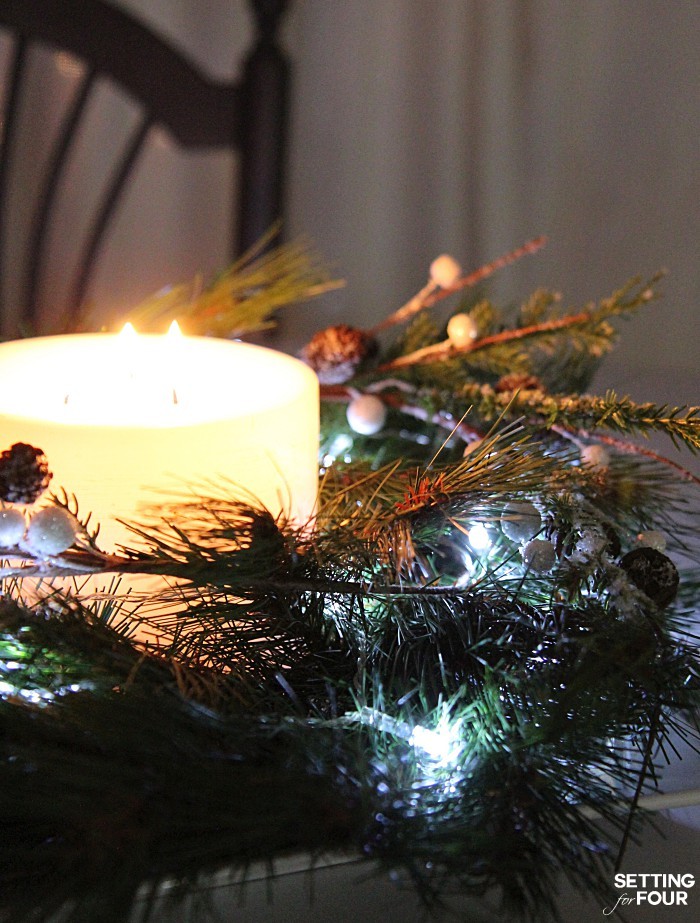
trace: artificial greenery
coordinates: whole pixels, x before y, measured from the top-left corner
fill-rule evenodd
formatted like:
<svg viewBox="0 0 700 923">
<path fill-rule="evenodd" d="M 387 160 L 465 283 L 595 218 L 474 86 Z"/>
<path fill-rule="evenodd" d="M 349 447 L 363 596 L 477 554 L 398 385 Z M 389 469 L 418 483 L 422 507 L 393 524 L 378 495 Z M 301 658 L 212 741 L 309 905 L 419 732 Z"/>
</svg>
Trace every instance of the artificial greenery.
<svg viewBox="0 0 700 923">
<path fill-rule="evenodd" d="M 338 287 L 342 283 L 332 278 L 307 243 L 300 240 L 271 247 L 279 228 L 275 228 L 206 285 L 200 277 L 162 289 L 134 307 L 129 316 L 139 330 L 158 329 L 165 319 L 177 319 L 189 334 L 237 337 L 260 332 L 275 326 L 275 312 L 290 305 L 312 298 Z"/>
<path fill-rule="evenodd" d="M 509 319 L 472 287 L 514 256 L 510 255 L 442 289 L 434 283 L 366 335 L 381 339 L 348 380 L 322 386 L 323 420 L 318 508 L 313 524 L 291 522 L 239 497 L 225 480 L 162 506 L 149 521 L 133 525 L 133 547 L 118 555 L 104 552 L 84 516 L 81 540 L 60 556 L 41 561 L 19 547 L 7 549 L 0 617 L 0 817 L 0 920 L 124 921 L 138 904 L 147 919 L 162 881 L 177 881 L 185 897 L 212 874 L 302 851 L 317 859 L 338 851 L 402 873 L 436 914 L 446 893 L 485 895 L 526 920 L 556 916 L 555 883 L 562 874 L 609 904 L 610 872 L 641 815 L 638 798 L 658 783 L 658 753 L 672 753 L 674 736 L 697 739 L 700 664 L 690 626 L 700 587 L 696 528 L 689 516 L 698 479 L 679 464 L 627 438 L 659 431 L 690 451 L 700 448 L 699 411 L 577 393 L 616 336 L 612 320 L 651 301 L 656 281 L 630 284 L 597 307 L 560 314 L 556 297 L 538 291 Z M 137 603 L 121 600 L 118 585 L 97 604 L 81 594 L 80 576 L 95 573 L 164 575 L 169 584 Z M 389 414 L 383 430 L 364 436 L 349 428 L 345 407 L 364 393 L 378 397 Z M 451 343 L 434 306 L 451 294 L 454 311 L 471 313 L 478 333 L 466 347 Z M 628 555 L 641 551 L 668 578 L 679 572 L 678 595 L 638 579 Z M 260 302 L 274 255 L 254 270 L 254 327 L 266 322 L 279 301 Z M 199 300 L 189 318 L 207 325 L 215 315 Z M 245 292 L 252 283 L 227 275 L 227 290 Z M 308 277 L 297 250 L 290 269 L 295 279 Z M 157 631 L 158 644 L 139 641 L 142 627 Z M 52 499 L 82 518 L 72 497 Z M 161 300 L 151 313 L 166 316 L 169 304 Z"/>
</svg>

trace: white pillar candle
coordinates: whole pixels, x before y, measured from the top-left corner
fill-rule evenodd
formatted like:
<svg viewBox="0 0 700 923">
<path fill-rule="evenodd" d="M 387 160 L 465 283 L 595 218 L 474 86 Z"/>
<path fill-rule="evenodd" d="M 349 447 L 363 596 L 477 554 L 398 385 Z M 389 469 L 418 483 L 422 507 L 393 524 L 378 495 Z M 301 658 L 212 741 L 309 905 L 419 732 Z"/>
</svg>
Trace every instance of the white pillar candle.
<svg viewBox="0 0 700 923">
<path fill-rule="evenodd" d="M 49 489 L 76 495 L 81 514 L 92 513 L 92 521 L 100 523 L 100 545 L 110 552 L 119 544 L 135 542 L 116 520 L 139 521 L 145 508 L 201 486 L 204 480 L 226 479 L 240 499 L 254 498 L 276 514 L 282 511 L 300 525 L 311 519 L 316 499 L 319 416 L 318 383 L 312 371 L 294 358 L 260 347 L 216 339 L 177 335 L 141 336 L 86 334 L 28 339 L 0 344 L 0 437 L 3 449 L 18 441 L 43 449 L 54 476 Z"/>
</svg>

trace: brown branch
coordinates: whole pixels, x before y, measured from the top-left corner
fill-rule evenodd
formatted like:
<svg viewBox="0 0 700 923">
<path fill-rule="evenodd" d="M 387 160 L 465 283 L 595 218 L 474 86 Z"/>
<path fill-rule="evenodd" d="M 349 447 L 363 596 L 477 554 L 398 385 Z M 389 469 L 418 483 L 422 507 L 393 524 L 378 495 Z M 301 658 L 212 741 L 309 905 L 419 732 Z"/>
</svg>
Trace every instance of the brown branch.
<svg viewBox="0 0 700 923">
<path fill-rule="evenodd" d="M 519 247 L 483 266 L 457 281 L 452 287 L 438 291 L 427 299 L 425 307 L 430 307 L 439 301 L 456 292 L 475 285 L 492 275 L 497 271 L 519 260 L 525 256 L 536 253 L 546 244 L 548 239 L 544 234 L 527 242 Z"/>
<path fill-rule="evenodd" d="M 441 300 L 457 292 L 473 286 L 489 277 L 497 271 L 515 262 L 525 256 L 536 252 L 544 246 L 547 240 L 546 236 L 541 236 L 527 242 L 523 245 L 483 266 L 468 275 L 461 278 L 453 285 L 447 288 L 440 288 L 431 280 L 403 306 L 366 332 L 370 335 L 374 335 L 378 332 L 389 327 L 405 321 L 423 309 L 432 306 Z"/>
<path fill-rule="evenodd" d="M 472 353 L 487 347 L 521 339 L 543 333 L 564 329 L 589 322 L 592 314 L 586 310 L 576 314 L 506 331 L 477 339 L 465 346 L 457 347 L 449 339 L 427 346 L 377 367 L 376 371 L 381 372 L 422 363 L 442 361 L 467 353 Z"/>
<path fill-rule="evenodd" d="M 625 454 L 641 456 L 670 467 L 674 469 L 683 479 L 700 485 L 700 478 L 678 463 L 669 458 L 637 444 L 610 435 L 599 433 L 594 434 L 585 429 L 571 429 L 558 425 L 552 425 L 550 429 L 568 440 L 576 442 L 580 439 L 588 439 L 605 444 Z"/>
</svg>

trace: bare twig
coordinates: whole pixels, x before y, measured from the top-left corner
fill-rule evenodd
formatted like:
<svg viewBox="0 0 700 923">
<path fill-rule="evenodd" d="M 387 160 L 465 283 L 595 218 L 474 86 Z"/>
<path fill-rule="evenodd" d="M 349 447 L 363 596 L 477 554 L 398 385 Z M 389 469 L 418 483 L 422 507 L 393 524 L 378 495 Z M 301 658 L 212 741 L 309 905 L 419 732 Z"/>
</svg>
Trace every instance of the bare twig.
<svg viewBox="0 0 700 923">
<path fill-rule="evenodd" d="M 0 578 L 40 578 L 44 579 L 115 573 L 141 573 L 164 576 L 181 576 L 181 566 L 169 559 L 155 556 L 139 559 L 116 555 L 98 556 L 79 551 L 73 551 L 44 561 L 0 568 Z M 469 595 L 469 588 L 418 583 L 385 584 L 378 582 L 322 578 L 316 579 L 271 580 L 267 578 L 241 580 L 240 592 L 262 589 L 272 593 L 321 591 L 325 593 L 342 593 L 376 597 L 423 596 L 447 597 L 456 596 L 465 597 Z"/>
<path fill-rule="evenodd" d="M 138 558 L 81 549 L 71 549 L 55 556 L 44 559 L 38 559 L 19 548 L 4 550 L 6 560 L 22 562 L 17 564 L 6 564 L 0 567 L 0 579 L 11 578 L 42 578 L 84 576 L 104 574 L 109 572 L 130 573 L 166 573 L 161 569 L 166 563 L 154 557 Z"/>
<path fill-rule="evenodd" d="M 457 346 L 449 339 L 416 350 L 377 367 L 377 371 L 382 372 L 418 364 L 441 361 L 466 353 L 472 353 L 484 348 L 529 337 L 543 333 L 564 329 L 589 322 L 592 314 L 585 310 L 576 314 L 506 331 L 477 339 L 464 346 Z"/>
<path fill-rule="evenodd" d="M 536 252 L 543 247 L 547 240 L 546 236 L 541 236 L 532 240 L 461 278 L 452 286 L 445 288 L 441 288 L 431 280 L 403 306 L 366 332 L 373 335 L 384 329 L 406 321 L 421 310 L 431 306 L 454 293 L 475 285 L 489 277 L 497 271 L 513 263 L 525 256 Z"/>
<path fill-rule="evenodd" d="M 700 478 L 684 467 L 671 459 L 635 443 L 602 433 L 592 433 L 585 429 L 573 429 L 558 425 L 554 425 L 549 428 L 570 441 L 578 442 L 582 439 L 596 441 L 609 446 L 625 454 L 642 456 L 672 468 L 679 474 L 682 479 L 700 485 Z"/>
<path fill-rule="evenodd" d="M 436 283 L 431 280 L 404 305 L 399 309 L 367 331 L 369 335 L 373 336 L 382 330 L 406 321 L 428 305 L 428 301 L 431 294 L 435 293 L 437 287 Z"/>
</svg>

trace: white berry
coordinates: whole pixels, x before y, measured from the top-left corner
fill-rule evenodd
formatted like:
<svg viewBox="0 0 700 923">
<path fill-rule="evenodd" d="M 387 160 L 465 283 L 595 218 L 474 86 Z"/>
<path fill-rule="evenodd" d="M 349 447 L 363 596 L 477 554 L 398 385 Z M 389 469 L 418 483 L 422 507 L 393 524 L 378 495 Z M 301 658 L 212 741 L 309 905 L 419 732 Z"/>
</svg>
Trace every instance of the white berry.
<svg viewBox="0 0 700 923">
<path fill-rule="evenodd" d="M 447 254 L 442 254 L 435 259 L 431 264 L 430 269 L 430 280 L 442 288 L 447 289 L 455 285 L 461 276 L 462 270 L 460 266 L 454 258 Z"/>
<path fill-rule="evenodd" d="M 47 507 L 38 511 L 31 517 L 24 540 L 23 545 L 29 552 L 38 556 L 45 557 L 59 554 L 71 547 L 79 531 L 79 525 L 74 516 L 62 507 Z"/>
<path fill-rule="evenodd" d="M 447 334 L 450 341 L 453 345 L 460 348 L 470 345 L 476 338 L 478 334 L 478 329 L 474 320 L 469 314 L 463 313 L 459 313 L 452 316 L 447 325 Z"/>
<path fill-rule="evenodd" d="M 607 450 L 602 446 L 598 444 L 591 444 L 581 449 L 581 462 L 593 468 L 607 468 L 610 462 L 610 456 Z"/>
<path fill-rule="evenodd" d="M 504 534 L 513 541 L 521 543 L 527 541 L 538 533 L 542 525 L 541 517 L 537 508 L 530 501 L 510 501 L 504 508 L 501 517 L 501 528 Z"/>
<path fill-rule="evenodd" d="M 0 507 L 0 547 L 5 548 L 9 548 L 18 544 L 23 537 L 26 527 L 26 521 L 24 515 L 20 510 L 9 507 Z"/>
<path fill-rule="evenodd" d="M 522 552 L 523 562 L 528 570 L 538 573 L 545 573 L 551 571 L 556 561 L 556 553 L 553 545 L 550 541 L 543 539 L 532 539 L 523 547 Z"/>
<path fill-rule="evenodd" d="M 575 553 L 581 556 L 585 560 L 600 556 L 606 548 L 608 541 L 606 537 L 594 528 L 589 528 L 583 530 L 576 542 L 575 549 Z"/>
<path fill-rule="evenodd" d="M 356 432 L 363 435 L 372 435 L 380 431 L 386 422 L 387 414 L 387 409 L 383 402 L 376 396 L 366 394 L 354 399 L 348 406 L 346 414 L 349 425 Z"/>
</svg>

